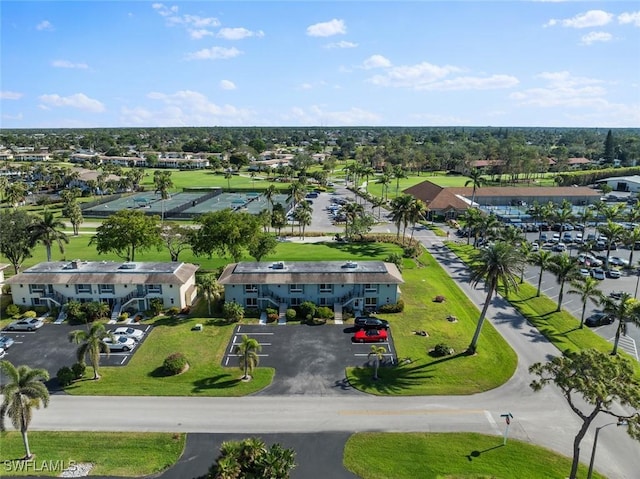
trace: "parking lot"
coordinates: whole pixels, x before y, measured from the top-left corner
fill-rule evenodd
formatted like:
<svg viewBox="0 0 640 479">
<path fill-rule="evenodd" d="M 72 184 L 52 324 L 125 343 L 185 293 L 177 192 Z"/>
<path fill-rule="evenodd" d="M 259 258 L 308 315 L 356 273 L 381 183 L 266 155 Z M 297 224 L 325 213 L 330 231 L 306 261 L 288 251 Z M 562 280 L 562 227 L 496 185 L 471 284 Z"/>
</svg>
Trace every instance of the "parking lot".
<svg viewBox="0 0 640 479">
<path fill-rule="evenodd" d="M 356 393 L 345 380 L 345 368 L 351 366 L 363 366 L 368 364 L 368 355 L 371 350 L 371 343 L 353 343 L 351 339 L 355 331 L 352 326 L 327 324 L 319 326 L 296 325 L 238 325 L 225 351 L 222 364 L 228 367 L 238 367 L 239 359 L 235 352 L 235 347 L 241 343 L 244 334 L 257 340 L 261 345 L 259 356 L 260 366 L 272 367 L 276 370 L 273 383 L 258 394 L 265 395 L 293 394 L 330 395 Z M 388 341 L 373 343 L 386 349 L 385 364 L 395 364 L 396 356 L 391 336 Z"/>
<path fill-rule="evenodd" d="M 15 341 L 13 345 L 7 349 L 5 359 L 16 365 L 28 365 L 32 368 L 41 368 L 48 371 L 51 379 L 47 384 L 50 389 L 55 388 L 57 382 L 55 378 L 58 370 L 64 366 L 71 366 L 77 361 L 76 354 L 78 345 L 69 341 L 68 336 L 71 331 L 84 328 L 80 325 L 58 324 L 45 323 L 43 327 L 33 332 L 3 330 L 0 334 L 10 337 Z M 124 366 L 144 341 L 151 326 L 136 326 L 132 327 L 146 331 L 142 339 L 130 352 L 111 352 L 108 356 L 101 353 L 100 366 Z M 108 330 L 112 330 L 120 325 L 115 324 L 106 326 Z M 4 380 L 0 374 L 0 385 Z"/>
</svg>

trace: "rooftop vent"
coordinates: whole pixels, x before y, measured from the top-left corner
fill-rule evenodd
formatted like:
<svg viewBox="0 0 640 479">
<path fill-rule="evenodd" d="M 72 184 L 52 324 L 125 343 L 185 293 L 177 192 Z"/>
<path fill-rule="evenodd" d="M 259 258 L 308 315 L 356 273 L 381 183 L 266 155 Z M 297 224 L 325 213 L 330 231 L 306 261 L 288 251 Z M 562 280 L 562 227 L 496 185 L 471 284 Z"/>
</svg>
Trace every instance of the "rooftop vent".
<svg viewBox="0 0 640 479">
<path fill-rule="evenodd" d="M 131 270 L 136 268 L 136 264 L 132 262 L 125 262 L 127 263 L 123 263 L 119 268 L 120 269 L 124 269 Z"/>
<path fill-rule="evenodd" d="M 280 261 L 281 262 L 276 262 L 272 264 L 272 269 L 284 269 L 284 262 Z"/>
<path fill-rule="evenodd" d="M 352 269 L 357 267 L 359 265 L 355 262 L 351 261 L 347 261 L 345 265 L 346 268 L 352 268 Z"/>
</svg>

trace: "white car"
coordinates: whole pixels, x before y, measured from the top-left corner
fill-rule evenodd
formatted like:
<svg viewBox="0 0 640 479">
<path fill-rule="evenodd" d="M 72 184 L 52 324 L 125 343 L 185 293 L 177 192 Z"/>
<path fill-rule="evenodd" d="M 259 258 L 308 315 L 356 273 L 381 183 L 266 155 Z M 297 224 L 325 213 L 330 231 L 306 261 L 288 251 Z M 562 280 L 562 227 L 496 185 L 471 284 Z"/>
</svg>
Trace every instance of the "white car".
<svg viewBox="0 0 640 479">
<path fill-rule="evenodd" d="M 34 331 L 40 328 L 45 324 L 42 320 L 35 318 L 31 318 L 29 319 L 22 319 L 11 322 L 7 327 L 7 330 L 11 331 L 15 331 L 19 330 L 24 331 Z"/>
<path fill-rule="evenodd" d="M 614 256 L 610 257 L 609 258 L 609 262 L 611 265 L 623 267 L 628 267 L 630 262 L 626 259 Z"/>
<path fill-rule="evenodd" d="M 581 276 L 586 277 L 590 276 L 590 270 L 587 268 L 581 268 L 579 272 Z"/>
<path fill-rule="evenodd" d="M 141 340 L 144 334 L 142 330 L 137 329 L 130 327 L 118 327 L 111 333 L 115 336 L 123 336 L 132 339 L 137 342 Z"/>
<path fill-rule="evenodd" d="M 108 347 L 110 351 L 128 351 L 132 350 L 135 346 L 135 342 L 133 339 L 123 336 L 114 336 L 113 338 L 109 337 L 104 338 L 103 341 Z"/>
<path fill-rule="evenodd" d="M 591 275 L 594 279 L 599 280 L 604 280 L 605 278 L 605 273 L 603 269 L 599 268 L 595 268 L 591 270 Z"/>
<path fill-rule="evenodd" d="M 606 275 L 610 278 L 617 279 L 621 277 L 621 273 L 619 269 L 613 268 L 609 268 L 611 269 L 607 270 Z"/>
</svg>

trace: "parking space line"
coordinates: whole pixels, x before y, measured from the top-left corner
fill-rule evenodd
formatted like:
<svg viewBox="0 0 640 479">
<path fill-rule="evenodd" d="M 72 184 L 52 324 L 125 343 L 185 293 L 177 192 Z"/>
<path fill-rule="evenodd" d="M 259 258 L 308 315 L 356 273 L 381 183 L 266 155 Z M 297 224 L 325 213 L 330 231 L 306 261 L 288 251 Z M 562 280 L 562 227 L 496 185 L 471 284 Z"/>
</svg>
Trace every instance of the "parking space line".
<svg viewBox="0 0 640 479">
<path fill-rule="evenodd" d="M 125 364 L 123 363 L 127 360 L 127 356 L 125 356 L 120 363 L 120 365 Z"/>
<path fill-rule="evenodd" d="M 370 352 L 369 354 L 359 353 L 354 353 L 354 356 L 360 356 L 364 357 L 369 356 Z M 393 354 L 391 353 L 384 353 L 381 355 L 386 356 L 392 356 L 393 358 Z"/>
</svg>

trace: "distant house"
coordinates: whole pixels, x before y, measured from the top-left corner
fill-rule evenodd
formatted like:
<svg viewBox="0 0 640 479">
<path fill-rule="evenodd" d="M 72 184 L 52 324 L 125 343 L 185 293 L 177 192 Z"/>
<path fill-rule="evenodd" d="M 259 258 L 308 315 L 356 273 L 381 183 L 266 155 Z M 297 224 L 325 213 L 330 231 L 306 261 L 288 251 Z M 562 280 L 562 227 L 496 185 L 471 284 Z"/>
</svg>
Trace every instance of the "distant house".
<svg viewBox="0 0 640 479">
<path fill-rule="evenodd" d="M 25 306 L 61 306 L 72 300 L 83 302 L 99 301 L 107 303 L 117 315 L 122 310 L 131 309 L 138 311 L 149 310 L 151 298 L 161 298 L 165 308 L 173 307 L 184 308 L 191 305 L 196 296 L 195 273 L 199 267 L 189 263 L 136 262 L 88 262 L 78 261 L 45 262 L 38 264 L 8 279 L 6 283 L 11 285 L 11 292 L 14 304 Z"/>
<path fill-rule="evenodd" d="M 630 176 L 612 177 L 596 181 L 598 185 L 606 184 L 611 187 L 613 191 L 625 192 L 640 193 L 640 175 L 634 175 Z"/>
<path fill-rule="evenodd" d="M 586 205 L 596 203 L 600 198 L 600 194 L 589 187 L 481 187 L 476 189 L 474 206 L 512 206 L 518 204 L 531 204 L 536 201 L 542 204 L 550 201 L 557 204 L 561 203 L 565 199 L 569 201 L 574 205 Z M 473 187 L 443 187 L 429 181 L 425 181 L 404 190 L 404 193 L 409 194 L 425 202 L 431 212 L 437 215 L 442 215 L 448 218 L 454 218 L 468 209 L 472 205 Z"/>
<path fill-rule="evenodd" d="M 225 288 L 225 301 L 233 301 L 245 307 L 263 309 L 267 307 L 286 308 L 299 305 L 306 300 L 321 306 L 326 306 L 340 311 L 344 308 L 355 310 L 376 310 L 380 305 L 397 303 L 400 296 L 400 285 L 404 282 L 401 273 L 394 264 L 378 261 L 343 262 L 339 261 L 306 261 L 302 262 L 244 262 L 231 264 L 227 266 L 218 280 Z"/>
</svg>

